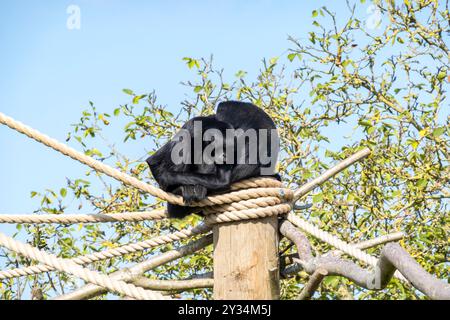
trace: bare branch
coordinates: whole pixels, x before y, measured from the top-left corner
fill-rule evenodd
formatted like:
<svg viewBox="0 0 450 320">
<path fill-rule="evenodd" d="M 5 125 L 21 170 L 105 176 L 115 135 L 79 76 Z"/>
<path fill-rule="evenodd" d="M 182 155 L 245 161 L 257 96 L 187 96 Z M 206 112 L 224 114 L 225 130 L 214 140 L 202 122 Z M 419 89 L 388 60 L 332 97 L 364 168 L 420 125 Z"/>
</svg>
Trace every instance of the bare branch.
<svg viewBox="0 0 450 320">
<path fill-rule="evenodd" d="M 280 224 L 280 231 L 284 236 L 290 240 L 296 245 L 299 257 L 302 261 L 307 261 L 313 258 L 312 253 L 311 247 L 310 243 L 305 235 L 290 222 L 287 220 L 283 220 Z"/>
<path fill-rule="evenodd" d="M 393 242 L 401 240 L 404 236 L 405 235 L 401 232 L 397 232 L 393 233 L 382 236 L 372 239 L 354 244 L 355 247 L 359 249 L 366 249 L 377 246 L 384 243 Z"/>
<path fill-rule="evenodd" d="M 197 279 L 183 280 L 155 280 L 149 279 L 143 276 L 139 276 L 132 282 L 136 285 L 148 289 L 154 290 L 175 291 L 180 291 L 199 288 L 212 288 L 214 281 L 212 278 Z"/>
<path fill-rule="evenodd" d="M 213 272 L 207 272 L 200 274 L 196 274 L 192 275 L 189 277 L 184 280 L 197 279 L 202 279 L 213 278 Z"/>
<path fill-rule="evenodd" d="M 319 268 L 312 274 L 308 282 L 304 287 L 302 291 L 298 297 L 297 300 L 306 300 L 311 298 L 316 290 L 317 290 L 325 276 L 329 275 L 328 274 L 327 270 L 320 268 Z"/>
<path fill-rule="evenodd" d="M 443 300 L 450 300 L 450 284 L 447 283 L 426 272 L 398 243 L 389 243 L 384 246 L 381 254 L 380 263 L 388 267 L 397 268 L 412 284 L 416 288 L 432 299 Z M 392 266 L 388 265 L 392 264 Z"/>
<path fill-rule="evenodd" d="M 309 274 L 313 274 L 318 270 L 322 269 L 327 271 L 329 275 L 333 275 L 342 276 L 352 281 L 358 286 L 372 290 L 381 290 L 386 287 L 397 269 L 401 272 L 412 285 L 432 299 L 450 300 L 450 285 L 444 281 L 440 280 L 428 273 L 397 243 L 388 243 L 383 248 L 379 259 L 376 266 L 373 270 L 366 270 L 351 261 L 343 259 L 335 255 L 325 255 L 312 258 L 308 260 L 304 259 L 293 259 L 298 263 L 283 270 L 282 275 L 286 276 L 291 273 L 297 272 L 302 269 Z M 302 252 L 308 246 L 306 237 L 292 236 L 294 232 L 285 232 L 286 237 L 290 238 L 293 242 L 298 243 Z M 382 239 L 374 239 L 374 241 L 365 241 L 359 246 L 366 248 L 370 245 L 379 244 Z M 388 241 L 401 235 L 396 233 L 395 236 L 389 235 L 383 237 L 383 241 Z"/>
</svg>

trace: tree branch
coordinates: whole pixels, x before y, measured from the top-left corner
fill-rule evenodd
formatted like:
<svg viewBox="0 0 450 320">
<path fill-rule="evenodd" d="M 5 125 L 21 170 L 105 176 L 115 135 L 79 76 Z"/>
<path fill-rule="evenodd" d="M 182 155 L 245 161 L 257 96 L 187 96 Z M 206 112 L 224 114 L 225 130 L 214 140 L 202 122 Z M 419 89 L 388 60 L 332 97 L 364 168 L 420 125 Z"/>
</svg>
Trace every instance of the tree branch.
<svg viewBox="0 0 450 320">
<path fill-rule="evenodd" d="M 298 297 L 297 296 L 297 300 L 306 300 L 311 298 L 316 290 L 317 290 L 325 276 L 329 275 L 328 274 L 327 270 L 320 268 L 319 268 L 312 274 L 308 282 L 304 287 L 302 291 Z"/>
<path fill-rule="evenodd" d="M 388 268 L 396 268 L 410 281 L 412 285 L 432 299 L 441 300 L 450 300 L 450 284 L 447 283 L 426 272 L 398 243 L 390 243 L 385 245 L 381 253 L 380 264 L 384 264 Z"/>
<path fill-rule="evenodd" d="M 293 259 L 297 264 L 289 267 L 282 271 L 283 276 L 297 272 L 302 269 L 309 274 L 313 274 L 319 270 L 326 270 L 329 275 L 333 275 L 342 276 L 352 281 L 358 286 L 371 290 L 381 290 L 386 287 L 397 269 L 401 272 L 410 283 L 417 289 L 432 299 L 450 300 L 450 285 L 428 273 L 397 243 L 387 243 L 382 250 L 376 267 L 372 270 L 367 270 L 350 261 L 331 254 L 315 257 L 305 254 L 305 248 L 311 248 L 310 243 L 304 235 L 299 235 L 299 232 L 294 232 L 287 224 L 279 231 L 285 236 L 297 245 L 298 244 L 300 259 Z M 314 285 L 318 285 L 320 277 L 316 275 L 306 290 L 303 296 L 306 297 L 308 292 L 313 292 Z M 372 241 L 366 241 L 360 244 L 360 248 L 364 248 L 381 243 L 381 239 L 375 239 Z M 384 236 L 383 241 L 390 241 L 400 234 L 393 234 L 396 236 Z"/>
<path fill-rule="evenodd" d="M 174 291 L 181 291 L 190 289 L 203 288 L 212 288 L 215 281 L 211 278 L 198 279 L 182 280 L 155 280 L 149 279 L 143 276 L 139 276 L 132 282 L 137 286 L 143 287 L 143 288 L 155 290 Z"/>
</svg>

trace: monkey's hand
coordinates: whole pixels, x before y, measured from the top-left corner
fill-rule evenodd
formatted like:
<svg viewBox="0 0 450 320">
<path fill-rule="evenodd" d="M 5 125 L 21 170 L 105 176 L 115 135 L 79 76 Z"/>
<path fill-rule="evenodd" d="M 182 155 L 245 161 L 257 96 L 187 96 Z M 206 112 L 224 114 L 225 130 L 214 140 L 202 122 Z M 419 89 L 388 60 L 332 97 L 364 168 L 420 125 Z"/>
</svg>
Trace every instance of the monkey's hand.
<svg viewBox="0 0 450 320">
<path fill-rule="evenodd" d="M 181 187 L 181 191 L 184 202 L 188 205 L 201 200 L 205 199 L 207 195 L 207 188 L 203 186 L 199 185 L 182 185 Z"/>
</svg>

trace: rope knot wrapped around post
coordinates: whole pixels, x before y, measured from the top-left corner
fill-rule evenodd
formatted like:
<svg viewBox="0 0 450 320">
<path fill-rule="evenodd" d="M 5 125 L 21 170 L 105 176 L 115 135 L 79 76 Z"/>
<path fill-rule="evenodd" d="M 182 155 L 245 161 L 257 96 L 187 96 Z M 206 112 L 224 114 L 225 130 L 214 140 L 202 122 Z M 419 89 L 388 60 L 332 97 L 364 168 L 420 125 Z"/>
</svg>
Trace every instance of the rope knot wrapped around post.
<svg viewBox="0 0 450 320">
<path fill-rule="evenodd" d="M 201 208 L 205 216 L 205 222 L 211 224 L 261 218 L 276 215 L 287 214 L 292 208 L 292 201 L 294 197 L 294 192 L 290 189 L 283 187 L 281 182 L 273 178 L 267 177 L 257 177 L 238 182 L 233 185 L 230 192 L 208 198 L 203 201 L 206 203 L 218 203 Z M 211 198 L 220 199 L 221 202 L 211 201 Z"/>
</svg>

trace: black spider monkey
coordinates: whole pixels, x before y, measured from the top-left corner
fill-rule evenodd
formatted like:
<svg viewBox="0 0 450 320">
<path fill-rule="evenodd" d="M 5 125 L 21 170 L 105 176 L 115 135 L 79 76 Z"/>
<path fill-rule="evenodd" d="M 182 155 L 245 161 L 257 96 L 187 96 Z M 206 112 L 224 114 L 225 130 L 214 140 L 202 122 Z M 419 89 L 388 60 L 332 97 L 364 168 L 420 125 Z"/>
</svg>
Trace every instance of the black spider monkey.
<svg viewBox="0 0 450 320">
<path fill-rule="evenodd" d="M 275 166 L 278 155 L 278 135 L 274 122 L 264 111 L 253 104 L 235 101 L 229 101 L 218 104 L 216 115 L 196 117 L 186 122 L 178 134 L 146 160 L 154 177 L 162 190 L 183 196 L 184 203 L 188 205 L 205 198 L 210 194 L 229 190 L 232 183 L 241 180 L 262 175 L 274 177 L 280 179 L 279 175 L 275 173 Z M 168 203 L 168 213 L 170 217 L 180 218 L 202 210 L 195 207 L 173 205 Z M 175 163 L 172 154 L 180 141 L 189 142 L 182 153 L 183 162 Z M 213 141 L 221 148 L 214 149 L 208 157 L 203 155 Z M 204 135 L 210 129 L 214 129 L 217 135 L 205 142 Z M 200 138 L 202 144 L 195 149 L 195 139 Z M 254 129 L 256 139 L 251 142 L 250 134 Z M 202 161 L 194 161 L 199 154 L 203 156 Z M 228 130 L 232 128 L 232 135 L 227 135 Z M 251 154 L 257 147 L 257 155 Z M 184 137 L 180 132 L 189 134 Z M 265 153 L 261 156 L 261 148 Z"/>
</svg>

